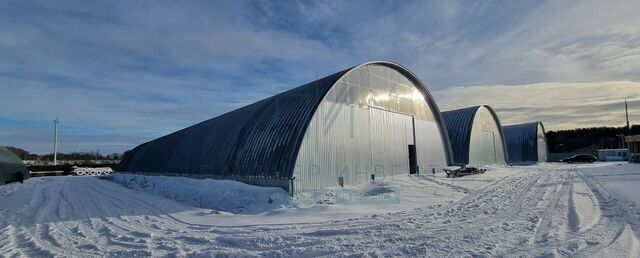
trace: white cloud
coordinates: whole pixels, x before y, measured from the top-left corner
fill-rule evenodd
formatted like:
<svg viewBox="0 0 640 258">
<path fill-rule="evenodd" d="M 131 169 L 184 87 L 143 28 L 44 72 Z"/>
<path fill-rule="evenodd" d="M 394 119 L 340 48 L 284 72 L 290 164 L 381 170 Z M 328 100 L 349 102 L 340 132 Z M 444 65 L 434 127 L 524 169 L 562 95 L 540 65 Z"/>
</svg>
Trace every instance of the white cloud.
<svg viewBox="0 0 640 258">
<path fill-rule="evenodd" d="M 489 105 L 495 109 L 503 125 L 539 121 L 543 122 L 547 130 L 553 130 L 592 126 L 621 126 L 625 125 L 624 116 L 624 98 L 628 98 L 630 119 L 635 124 L 640 124 L 640 82 L 624 81 L 611 81 L 609 82 L 583 83 L 543 83 L 520 85 L 494 85 L 459 87 L 455 87 L 433 92 L 439 106 L 442 111 L 483 104 Z"/>
<path fill-rule="evenodd" d="M 543 82 L 597 82 L 617 80 L 640 81 L 640 56 L 640 3 L 636 1 L 617 1 L 613 3 L 606 1 L 588 0 L 577 2 L 555 1 L 506 2 L 423 1 L 381 2 L 374 4 L 364 4 L 358 1 L 316 2 L 301 1 L 297 6 L 306 28 L 330 28 L 333 33 L 323 34 L 323 40 L 336 43 L 334 47 L 347 49 L 351 56 L 339 57 L 348 60 L 360 61 L 386 59 L 404 64 L 436 89 L 454 86 L 493 84 L 521 84 Z"/>
</svg>

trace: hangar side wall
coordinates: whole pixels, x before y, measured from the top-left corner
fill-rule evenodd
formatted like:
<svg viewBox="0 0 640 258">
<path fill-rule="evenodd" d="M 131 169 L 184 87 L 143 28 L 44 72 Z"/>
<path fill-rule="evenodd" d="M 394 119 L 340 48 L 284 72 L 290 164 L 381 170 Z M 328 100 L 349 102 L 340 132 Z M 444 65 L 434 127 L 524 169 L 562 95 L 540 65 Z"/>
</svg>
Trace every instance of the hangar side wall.
<svg viewBox="0 0 640 258">
<path fill-rule="evenodd" d="M 311 120 L 302 142 L 294 171 L 294 188 L 296 192 L 320 189 L 324 187 L 338 185 L 341 177 L 344 184 L 355 184 L 369 182 L 372 174 L 377 178 L 391 179 L 393 175 L 409 174 L 409 154 L 408 145 L 416 145 L 417 164 L 421 173 L 431 173 L 432 169 L 439 171 L 447 165 L 447 151 L 441 131 L 442 127 L 438 124 L 425 96 L 421 93 L 414 82 L 394 68 L 379 64 L 369 64 L 352 69 L 340 79 L 327 94 Z"/>
<path fill-rule="evenodd" d="M 548 150 L 547 148 L 546 133 L 542 123 L 538 123 L 537 132 L 537 146 L 538 162 L 546 162 L 547 160 L 547 154 Z"/>
<path fill-rule="evenodd" d="M 506 164 L 505 151 L 503 147 L 503 137 L 499 125 L 489 109 L 484 106 L 480 106 L 476 112 L 473 122 L 469 146 L 469 165 L 477 167 L 492 164 Z"/>
</svg>

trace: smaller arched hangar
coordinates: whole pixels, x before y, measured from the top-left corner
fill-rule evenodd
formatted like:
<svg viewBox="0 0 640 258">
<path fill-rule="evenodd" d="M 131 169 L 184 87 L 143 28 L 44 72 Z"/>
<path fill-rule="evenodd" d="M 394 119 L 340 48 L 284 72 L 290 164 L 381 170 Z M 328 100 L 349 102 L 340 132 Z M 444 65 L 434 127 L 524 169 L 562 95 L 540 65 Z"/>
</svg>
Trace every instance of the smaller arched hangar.
<svg viewBox="0 0 640 258">
<path fill-rule="evenodd" d="M 543 162 L 547 162 L 547 148 L 546 133 L 542 122 L 533 122 L 531 123 L 519 124 L 504 126 L 503 129 L 505 136 L 509 158 L 509 162 L 516 163 Z"/>
<path fill-rule="evenodd" d="M 507 159 L 506 147 L 501 125 L 497 115 L 488 105 L 477 106 L 448 111 L 442 113 L 450 139 L 454 160 L 454 165 L 466 165 L 479 167 L 492 164 L 505 164 Z"/>
<path fill-rule="evenodd" d="M 21 173 L 23 175 L 23 179 L 29 178 L 30 174 L 28 169 L 24 163 L 22 162 L 20 158 L 6 148 L 0 147 L 0 185 L 4 184 L 11 181 L 17 180 L 17 173 Z"/>
</svg>

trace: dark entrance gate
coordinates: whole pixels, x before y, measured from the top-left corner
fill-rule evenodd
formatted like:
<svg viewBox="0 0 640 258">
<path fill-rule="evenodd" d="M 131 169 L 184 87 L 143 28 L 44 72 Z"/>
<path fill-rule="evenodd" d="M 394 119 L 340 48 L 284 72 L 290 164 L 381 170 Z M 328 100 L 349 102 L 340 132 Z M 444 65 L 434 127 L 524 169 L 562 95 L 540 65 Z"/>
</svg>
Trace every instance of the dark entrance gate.
<svg viewBox="0 0 640 258">
<path fill-rule="evenodd" d="M 416 174 L 418 173 L 417 164 L 417 158 L 416 149 L 415 145 L 408 145 L 409 163 L 410 174 Z"/>
</svg>

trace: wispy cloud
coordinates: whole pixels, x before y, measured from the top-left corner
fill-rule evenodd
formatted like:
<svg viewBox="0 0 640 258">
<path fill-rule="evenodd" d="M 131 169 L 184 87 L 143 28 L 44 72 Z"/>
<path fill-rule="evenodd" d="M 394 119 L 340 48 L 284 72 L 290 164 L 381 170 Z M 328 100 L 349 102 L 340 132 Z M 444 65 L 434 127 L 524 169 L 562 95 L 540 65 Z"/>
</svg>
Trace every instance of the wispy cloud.
<svg viewBox="0 0 640 258">
<path fill-rule="evenodd" d="M 457 86 L 482 85 L 519 85 L 544 82 L 579 83 L 605 83 L 609 81 L 640 81 L 640 15 L 640 4 L 635 1 L 600 2 L 530 1 L 526 2 L 382 1 L 230 1 L 194 2 L 156 1 L 152 2 L 72 1 L 44 2 L 20 1 L 3 1 L 0 5 L 0 128 L 0 145 L 11 142 L 37 152 L 48 151 L 25 132 L 46 137 L 50 132 L 50 119 L 61 115 L 67 138 L 93 137 L 90 145 L 67 141 L 69 150 L 87 150 L 122 151 L 143 142 L 223 113 L 364 61 L 384 59 L 398 62 L 407 66 L 435 91 Z M 123 143 L 115 148 L 111 142 Z"/>
<path fill-rule="evenodd" d="M 640 124 L 640 83 L 627 81 L 613 81 L 598 83 L 543 83 L 523 85 L 500 85 L 455 87 L 435 92 L 434 95 L 441 109 L 445 111 L 462 107 L 486 104 L 492 106 L 498 114 L 501 121 L 504 125 L 537 121 L 543 121 L 547 130 L 552 130 L 591 126 L 625 126 L 625 118 L 624 99 L 628 98 L 630 120 L 636 124 Z"/>
</svg>

